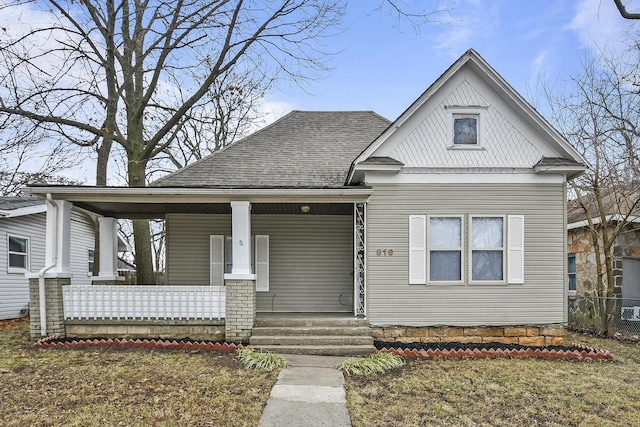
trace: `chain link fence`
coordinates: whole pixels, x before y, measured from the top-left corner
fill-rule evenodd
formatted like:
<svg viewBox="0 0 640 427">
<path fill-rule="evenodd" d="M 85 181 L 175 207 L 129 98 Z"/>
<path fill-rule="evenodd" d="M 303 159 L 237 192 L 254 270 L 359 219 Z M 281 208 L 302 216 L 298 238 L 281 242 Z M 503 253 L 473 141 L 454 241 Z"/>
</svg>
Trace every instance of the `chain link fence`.
<svg viewBox="0 0 640 427">
<path fill-rule="evenodd" d="M 611 334 L 616 334 L 636 340 L 640 339 L 640 299 L 622 298 L 615 297 L 609 298 L 601 297 L 590 295 L 577 295 L 569 297 L 568 306 L 568 312 L 569 322 L 574 324 L 587 326 L 593 328 L 601 332 L 606 332 L 608 328 Z"/>
</svg>

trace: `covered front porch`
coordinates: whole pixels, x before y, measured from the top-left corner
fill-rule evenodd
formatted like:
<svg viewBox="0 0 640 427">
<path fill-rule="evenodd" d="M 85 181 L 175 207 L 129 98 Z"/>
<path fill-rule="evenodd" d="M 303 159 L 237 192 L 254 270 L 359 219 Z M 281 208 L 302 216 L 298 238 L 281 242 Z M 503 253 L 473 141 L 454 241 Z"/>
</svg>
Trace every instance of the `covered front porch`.
<svg viewBox="0 0 640 427">
<path fill-rule="evenodd" d="M 364 255 L 365 207 L 371 190 L 365 188 L 266 190 L 51 187 L 32 187 L 31 192 L 48 197 L 49 202 L 46 249 L 52 268 L 32 275 L 32 313 L 41 335 L 66 334 L 67 324 L 80 325 L 83 321 L 116 324 L 164 323 L 184 326 L 194 323 L 224 324 L 226 340 L 247 342 L 257 317 L 272 313 L 306 313 L 311 317 L 320 313 L 336 313 L 353 318 L 366 316 Z M 123 285 L 117 274 L 116 249 L 113 243 L 118 218 L 161 218 L 166 220 L 166 279 L 163 285 Z M 76 286 L 68 269 L 68 250 L 73 243 L 65 231 L 69 218 L 64 214 L 72 205 L 100 216 L 100 273 L 92 279 L 92 286 Z"/>
</svg>

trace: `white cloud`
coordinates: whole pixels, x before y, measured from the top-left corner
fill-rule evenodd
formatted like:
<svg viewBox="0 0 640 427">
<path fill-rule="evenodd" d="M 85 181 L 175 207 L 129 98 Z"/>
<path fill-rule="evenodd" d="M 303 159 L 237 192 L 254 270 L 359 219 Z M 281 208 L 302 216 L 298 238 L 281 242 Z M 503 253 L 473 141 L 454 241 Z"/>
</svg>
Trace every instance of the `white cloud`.
<svg viewBox="0 0 640 427">
<path fill-rule="evenodd" d="M 582 47 L 592 50 L 595 54 L 599 55 L 603 52 L 607 51 L 616 53 L 622 51 L 627 47 L 625 43 L 625 31 L 631 23 L 621 17 L 612 0 L 581 0 L 576 4 L 575 15 L 569 26 L 571 30 L 575 31 L 581 43 Z M 628 10 L 634 10 L 632 5 L 639 2 L 627 2 L 628 6 Z"/>
<path fill-rule="evenodd" d="M 448 5 L 453 14 L 453 18 L 438 28 L 440 34 L 437 37 L 437 41 L 436 48 L 443 51 L 450 56 L 456 57 L 477 43 L 475 39 L 479 37 L 486 38 L 494 29 L 498 27 L 500 22 L 499 15 L 499 9 L 494 1 L 475 0 L 471 1 L 467 0 L 465 1 L 450 1 Z"/>
</svg>

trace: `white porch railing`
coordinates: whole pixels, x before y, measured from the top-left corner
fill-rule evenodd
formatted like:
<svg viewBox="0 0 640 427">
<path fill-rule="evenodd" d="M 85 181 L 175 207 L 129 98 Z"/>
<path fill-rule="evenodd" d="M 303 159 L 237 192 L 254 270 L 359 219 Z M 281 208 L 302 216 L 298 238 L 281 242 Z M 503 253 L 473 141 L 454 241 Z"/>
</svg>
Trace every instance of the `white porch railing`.
<svg viewBox="0 0 640 427">
<path fill-rule="evenodd" d="M 224 286 L 149 286 L 141 285 L 135 286 L 113 285 L 68 285 L 62 287 L 63 297 L 64 317 L 69 320 L 82 319 L 105 320 L 208 320 L 225 318 L 225 306 L 226 290 Z"/>
</svg>

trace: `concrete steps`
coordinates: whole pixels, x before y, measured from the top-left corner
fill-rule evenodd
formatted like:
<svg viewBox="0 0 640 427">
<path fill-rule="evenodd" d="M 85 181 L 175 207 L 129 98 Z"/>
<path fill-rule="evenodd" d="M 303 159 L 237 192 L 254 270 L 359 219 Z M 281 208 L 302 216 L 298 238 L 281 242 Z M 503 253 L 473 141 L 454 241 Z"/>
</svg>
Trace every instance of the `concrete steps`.
<svg viewBox="0 0 640 427">
<path fill-rule="evenodd" d="M 308 317 L 301 316 L 294 318 L 275 318 L 257 319 L 250 340 L 250 345 L 258 350 L 287 354 L 346 356 L 369 355 L 375 350 L 369 328 L 366 320 L 351 318 L 341 318 L 337 319 Z"/>
</svg>

